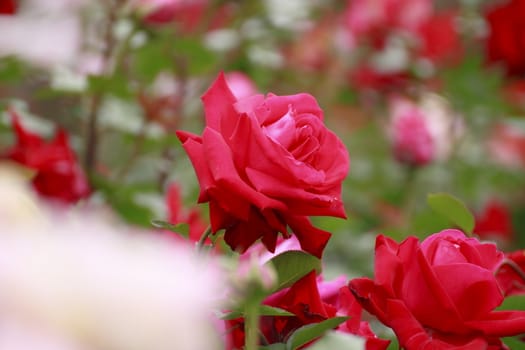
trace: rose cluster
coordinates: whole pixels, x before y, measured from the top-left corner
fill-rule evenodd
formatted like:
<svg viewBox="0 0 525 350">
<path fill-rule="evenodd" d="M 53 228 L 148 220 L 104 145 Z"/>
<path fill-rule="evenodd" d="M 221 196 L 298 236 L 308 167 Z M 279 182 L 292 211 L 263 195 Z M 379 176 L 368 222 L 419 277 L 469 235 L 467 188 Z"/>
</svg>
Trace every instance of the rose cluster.
<svg viewBox="0 0 525 350">
<path fill-rule="evenodd" d="M 343 276 L 329 283 L 312 270 L 287 288 L 277 290 L 262 300 L 263 305 L 285 310 L 288 314 L 262 316 L 259 325 L 261 344 L 284 344 L 303 326 L 321 323 L 339 315 L 349 318 L 335 327 L 336 331 L 360 336 L 365 339 L 366 349 L 387 349 L 389 341 L 378 338 L 371 329 L 368 320 L 361 318 L 363 309 L 393 330 L 401 347 L 406 350 L 431 349 L 506 349 L 501 338 L 525 333 L 525 311 L 497 310 L 507 296 L 523 293 L 523 254 L 512 254 L 507 257 L 492 243 L 484 243 L 453 228 L 433 234 L 422 241 L 412 235 L 400 243 L 381 234 L 377 238 L 375 252 L 375 277 L 348 279 Z M 201 136 L 182 131 L 177 133 L 195 169 L 200 185 L 199 202 L 208 202 L 212 233 L 225 230 L 225 240 L 231 248 L 247 255 L 266 249 L 273 253 L 301 249 L 320 258 L 330 234 L 311 225 L 308 216 L 319 215 L 345 217 L 340 188 L 348 170 L 349 158 L 343 143 L 323 123 L 323 113 L 313 97 L 306 94 L 278 96 L 272 94 L 235 98 L 222 73 L 203 97 L 207 125 Z M 225 320 L 227 348 L 241 349 L 246 342 L 246 326 L 244 316 Z M 416 114 L 409 118 L 422 118 Z"/>
</svg>

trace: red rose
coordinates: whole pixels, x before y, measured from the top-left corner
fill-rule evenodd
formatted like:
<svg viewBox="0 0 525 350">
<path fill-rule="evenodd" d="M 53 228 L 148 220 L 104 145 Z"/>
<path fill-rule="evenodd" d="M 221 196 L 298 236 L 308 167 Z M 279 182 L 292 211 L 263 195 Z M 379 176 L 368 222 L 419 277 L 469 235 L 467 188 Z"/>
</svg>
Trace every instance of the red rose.
<svg viewBox="0 0 525 350">
<path fill-rule="evenodd" d="M 503 346 L 499 338 L 525 333 L 525 311 L 493 311 L 503 300 L 503 295 L 494 274 L 503 259 L 503 254 L 491 243 L 481 243 L 477 239 L 465 237 L 460 230 L 445 230 L 429 237 L 420 244 L 416 237 L 410 237 L 399 244 L 391 239 L 382 235 L 377 238 L 375 252 L 375 280 L 364 278 L 354 279 L 349 284 L 350 289 L 364 308 L 376 316 L 382 322 L 393 329 L 399 340 L 400 346 L 407 350 L 418 349 L 485 349 L 489 347 L 502 350 Z"/>
<path fill-rule="evenodd" d="M 287 96 L 255 95 L 237 100 L 230 91 L 222 73 L 202 98 L 206 117 L 206 126 L 201 137 L 181 130 L 177 134 L 194 166 L 201 188 L 199 202 L 209 202 L 210 219 L 213 233 L 225 228 L 225 240 L 233 249 L 243 252 L 259 238 L 271 252 L 275 249 L 278 233 L 289 236 L 288 227 L 297 237 L 303 249 L 320 257 L 331 234 L 312 226 L 307 216 L 322 215 L 345 217 L 341 194 L 342 182 L 348 172 L 349 158 L 344 145 L 337 136 L 326 128 L 323 122 L 323 113 L 313 97 L 305 93 Z"/>
<path fill-rule="evenodd" d="M 504 2 L 500 5 L 492 8 L 487 12 L 486 17 L 489 27 L 489 34 L 486 47 L 489 61 L 503 63 L 508 73 L 512 75 L 521 75 L 525 74 L 525 21 L 523 20 L 525 12 L 525 0 L 513 0 Z"/>
<path fill-rule="evenodd" d="M 483 239 L 497 239 L 503 243 L 510 243 L 513 239 L 513 231 L 511 214 L 508 207 L 499 201 L 491 200 L 485 204 L 484 210 L 476 215 L 476 224 L 473 232 Z"/>
<path fill-rule="evenodd" d="M 15 1 L 13 0 L 1 0 L 0 3 L 0 15 L 12 15 L 16 13 L 17 5 Z"/>
<path fill-rule="evenodd" d="M 505 296 L 514 295 L 525 295 L 525 250 L 520 250 L 508 254 L 498 270 L 496 276 L 497 279 Z"/>
<path fill-rule="evenodd" d="M 17 116 L 13 114 L 13 124 L 17 138 L 17 143 L 3 156 L 37 171 L 33 181 L 33 186 L 38 193 L 45 197 L 67 203 L 73 203 L 89 195 L 90 191 L 86 177 L 77 162 L 76 157 L 69 145 L 67 136 L 64 131 L 60 130 L 51 142 L 45 142 L 40 136 L 25 130 L 19 121 Z"/>
</svg>

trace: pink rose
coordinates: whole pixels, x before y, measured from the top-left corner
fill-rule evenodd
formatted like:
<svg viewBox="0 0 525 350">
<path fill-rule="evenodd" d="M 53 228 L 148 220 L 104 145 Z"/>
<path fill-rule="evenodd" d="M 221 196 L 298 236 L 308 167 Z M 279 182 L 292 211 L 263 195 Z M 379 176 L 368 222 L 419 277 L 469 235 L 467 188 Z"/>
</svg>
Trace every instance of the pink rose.
<svg viewBox="0 0 525 350">
<path fill-rule="evenodd" d="M 350 35 L 359 40 L 364 37 L 372 42 L 375 46 L 382 47 L 388 34 L 396 29 L 416 33 L 418 29 L 431 15 L 433 11 L 432 0 L 350 0 L 344 14 L 344 23 Z"/>
<path fill-rule="evenodd" d="M 482 243 L 474 238 L 468 238 L 460 231 L 450 229 L 429 236 L 421 244 L 416 237 L 410 237 L 399 244 L 391 239 L 382 235 L 377 238 L 375 252 L 375 279 L 361 278 L 352 280 L 349 284 L 350 289 L 362 306 L 395 332 L 398 338 L 400 346 L 407 350 L 426 349 L 485 349 L 489 347 L 502 350 L 503 346 L 499 338 L 525 333 L 525 311 L 494 311 L 502 302 L 504 297 L 494 274 L 505 256 L 491 243 Z"/>
<path fill-rule="evenodd" d="M 233 95 L 222 73 L 221 74 L 202 98 L 206 117 L 206 126 L 201 137 L 181 130 L 177 134 L 194 166 L 201 187 L 199 202 L 209 202 L 210 218 L 213 233 L 225 228 L 225 240 L 233 249 L 243 252 L 259 238 L 271 252 L 275 249 L 278 233 L 289 236 L 288 227 L 296 235 L 303 249 L 320 257 L 331 234 L 312 226 L 307 216 L 322 215 L 345 217 L 341 193 L 342 182 L 348 172 L 349 158 L 346 148 L 339 138 L 324 125 L 322 111 L 313 97 L 305 93 L 286 96 L 266 95 L 255 95 L 238 100 Z"/>
<path fill-rule="evenodd" d="M 430 131 L 428 123 L 422 111 L 416 104 L 404 99 L 394 99 L 390 105 L 392 122 L 391 129 L 392 145 L 394 154 L 397 160 L 402 163 L 414 166 L 421 166 L 429 163 L 435 158 L 435 153 L 434 140 Z"/>
</svg>

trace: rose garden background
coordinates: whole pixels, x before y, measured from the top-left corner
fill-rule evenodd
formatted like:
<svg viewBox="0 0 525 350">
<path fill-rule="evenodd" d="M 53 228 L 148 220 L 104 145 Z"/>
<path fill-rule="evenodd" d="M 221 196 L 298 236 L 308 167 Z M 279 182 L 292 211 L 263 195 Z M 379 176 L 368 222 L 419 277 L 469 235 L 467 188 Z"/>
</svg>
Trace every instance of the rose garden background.
<svg viewBox="0 0 525 350">
<path fill-rule="evenodd" d="M 0 349 L 315 349 L 525 349 L 525 0 L 384 0 L 238 1 L 216 0 L 0 0 Z"/>
</svg>

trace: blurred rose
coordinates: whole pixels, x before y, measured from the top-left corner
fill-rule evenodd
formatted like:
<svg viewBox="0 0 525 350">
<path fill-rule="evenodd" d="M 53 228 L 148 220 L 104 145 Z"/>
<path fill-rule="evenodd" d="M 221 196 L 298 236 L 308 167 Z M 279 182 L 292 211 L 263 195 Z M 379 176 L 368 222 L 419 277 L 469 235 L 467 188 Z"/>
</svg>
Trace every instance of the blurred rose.
<svg viewBox="0 0 525 350">
<path fill-rule="evenodd" d="M 481 212 L 477 213 L 473 232 L 483 239 L 495 239 L 499 242 L 509 244 L 513 239 L 513 231 L 511 214 L 508 207 L 502 203 L 496 200 L 490 200 L 485 205 Z"/>
<path fill-rule="evenodd" d="M 420 108 L 416 105 L 407 100 L 397 98 L 392 101 L 390 106 L 391 120 L 391 133 L 394 155 L 399 162 L 412 166 L 422 166 L 431 162 L 435 156 L 434 140 L 430 132 L 424 115 Z"/>
<path fill-rule="evenodd" d="M 17 4 L 16 4 L 15 0 L 3 0 L 1 1 L 0 2 L 0 15 L 11 15 L 15 13 L 17 8 Z"/>
<path fill-rule="evenodd" d="M 21 123 L 18 116 L 12 111 L 12 119 L 14 131 L 16 135 L 16 144 L 4 153 L 3 157 L 14 161 L 35 171 L 36 173 L 32 181 L 35 190 L 40 194 L 48 198 L 66 203 L 73 203 L 90 195 L 90 189 L 86 177 L 78 163 L 75 154 L 69 145 L 68 137 L 64 130 L 59 130 L 56 134 L 54 139 L 48 142 L 38 135 L 26 130 Z"/>
<path fill-rule="evenodd" d="M 185 33 L 193 32 L 198 29 L 201 24 L 205 24 L 204 29 L 211 30 L 222 26 L 228 18 L 229 8 L 224 6 L 214 9 L 209 22 L 203 23 L 208 20 L 207 16 L 207 12 L 213 4 L 208 0 L 135 0 L 132 4 L 144 18 L 145 22 L 154 25 L 165 25 L 173 23 L 177 24 L 181 30 Z"/>
<path fill-rule="evenodd" d="M 421 96 L 418 103 L 402 97 L 393 97 L 390 101 L 390 111 L 391 125 L 389 131 L 393 146 L 393 150 L 397 159 L 403 163 L 420 166 L 436 160 L 443 160 L 449 157 L 457 140 L 461 137 L 463 130 L 461 119 L 453 112 L 445 99 L 435 94 L 428 93 Z"/>
<path fill-rule="evenodd" d="M 425 348 L 454 349 L 484 349 L 491 345 L 500 350 L 503 346 L 499 338 L 525 333 L 525 311 L 494 311 L 505 299 L 494 275 L 504 259 L 503 253 L 493 243 L 483 243 L 474 238 L 468 238 L 460 230 L 445 230 L 427 237 L 421 244 L 416 237 L 409 237 L 400 244 L 385 236 L 381 235 L 377 237 L 375 251 L 375 279 L 361 278 L 352 280 L 349 285 L 350 289 L 364 308 L 375 316 L 382 322 L 393 329 L 397 336 L 400 346 L 407 350 L 413 350 Z"/>
<path fill-rule="evenodd" d="M 218 305 L 218 296 L 223 292 L 221 272 L 214 266 L 214 261 L 197 256 L 190 247 L 179 245 L 175 246 L 159 236 L 141 232 L 134 232 L 115 223 L 110 226 L 91 214 L 83 212 L 65 217 L 59 213 L 52 213 L 46 222 L 31 227 L 15 225 L 6 226 L 0 221 L 0 243 L 3 249 L 0 259 L 0 344 L 8 344 L 10 349 L 29 349 L 42 350 L 61 349 L 76 350 L 115 349 L 138 350 L 186 349 L 190 350 L 219 349 L 218 338 L 211 323 L 212 312 Z"/>
<path fill-rule="evenodd" d="M 523 21 L 523 15 L 525 12 L 525 0 L 508 0 L 499 2 L 488 10 L 486 14 L 486 19 L 489 26 L 489 33 L 486 44 L 487 56 L 489 61 L 503 64 L 508 74 L 523 76 L 525 73 L 525 21 Z"/>
<path fill-rule="evenodd" d="M 445 62 L 452 59 L 457 58 L 461 55 L 462 47 L 460 37 L 455 24 L 457 13 L 453 11 L 446 11 L 448 12 L 435 13 L 419 27 L 420 46 L 417 53 L 419 57 L 424 57 L 435 63 Z"/>
<path fill-rule="evenodd" d="M 494 162 L 511 168 L 525 167 L 525 128 L 521 127 L 520 124 L 506 123 L 498 123 L 493 127 L 489 138 L 488 145 L 489 154 Z"/>
<path fill-rule="evenodd" d="M 368 39 L 377 47 L 382 47 L 389 32 L 396 30 L 402 30 L 410 32 L 415 32 L 423 22 L 429 18 L 433 10 L 431 0 L 350 0 L 348 3 L 344 16 L 346 28 L 356 40 Z"/>
<path fill-rule="evenodd" d="M 201 187 L 199 202 L 209 202 L 210 220 L 213 233 L 225 228 L 225 240 L 233 249 L 243 252 L 260 238 L 270 251 L 274 251 L 279 232 L 288 238 L 291 230 L 298 238 L 303 249 L 319 257 L 331 234 L 313 226 L 307 216 L 324 215 L 339 217 L 345 216 L 341 198 L 342 182 L 348 172 L 349 160 L 347 151 L 341 140 L 324 125 L 322 111 L 313 97 L 305 93 L 286 96 L 266 95 L 255 95 L 238 100 L 233 96 L 222 73 L 202 97 L 206 118 L 206 126 L 201 136 L 182 131 L 176 132 L 195 169 Z"/>
</svg>

